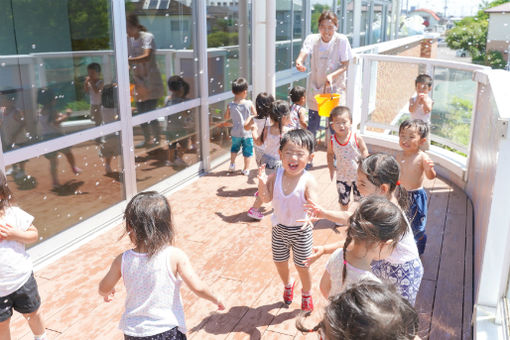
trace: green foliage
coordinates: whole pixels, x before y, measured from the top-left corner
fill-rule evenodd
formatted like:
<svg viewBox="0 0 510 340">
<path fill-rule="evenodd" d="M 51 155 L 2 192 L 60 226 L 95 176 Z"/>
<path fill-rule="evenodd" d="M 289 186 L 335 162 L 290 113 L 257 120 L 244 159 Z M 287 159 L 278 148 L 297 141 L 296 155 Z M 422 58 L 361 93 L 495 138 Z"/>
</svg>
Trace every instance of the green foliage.
<svg viewBox="0 0 510 340">
<path fill-rule="evenodd" d="M 230 32 L 216 31 L 209 34 L 208 35 L 208 47 L 217 47 L 224 46 L 237 45 L 238 43 L 238 32 Z"/>
<path fill-rule="evenodd" d="M 85 111 L 90 109 L 90 105 L 87 101 L 81 100 L 80 101 L 76 101 L 70 102 L 66 104 L 66 108 L 70 109 L 73 111 Z"/>
<path fill-rule="evenodd" d="M 484 64 L 492 67 L 499 68 L 500 63 L 499 56 L 490 52 L 488 56 L 486 56 L 486 47 L 488 28 L 488 14 L 484 12 L 486 9 L 498 6 L 509 1 L 509 0 L 499 0 L 489 1 L 485 0 L 480 6 L 480 9 L 475 16 L 467 17 L 456 23 L 453 28 L 446 32 L 446 41 L 448 46 L 452 49 L 465 49 L 471 54 L 473 63 Z"/>
<path fill-rule="evenodd" d="M 439 123 L 434 125 L 433 133 L 437 135 L 448 139 L 460 145 L 469 146 L 472 109 L 472 104 L 470 100 L 464 99 L 454 96 L 448 106 L 447 112 L 436 112 L 433 110 L 433 116 L 439 116 Z"/>
<path fill-rule="evenodd" d="M 506 65 L 506 62 L 501 52 L 497 51 L 489 51 L 486 56 L 486 65 L 488 65 L 492 67 L 490 68 L 497 69 L 504 69 Z"/>
</svg>

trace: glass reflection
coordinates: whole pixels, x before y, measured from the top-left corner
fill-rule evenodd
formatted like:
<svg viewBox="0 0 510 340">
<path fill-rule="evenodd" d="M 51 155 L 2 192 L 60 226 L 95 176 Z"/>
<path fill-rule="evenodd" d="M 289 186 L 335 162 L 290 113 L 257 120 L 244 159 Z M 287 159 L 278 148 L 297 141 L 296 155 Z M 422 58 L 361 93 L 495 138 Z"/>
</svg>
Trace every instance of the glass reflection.
<svg viewBox="0 0 510 340">
<path fill-rule="evenodd" d="M 229 99 L 209 105 L 209 118 L 210 140 L 210 152 L 211 160 L 213 160 L 224 155 L 230 151 L 231 144 L 230 129 L 232 125 L 231 121 L 226 121 L 224 117 L 227 105 L 233 100 L 233 97 Z"/>
</svg>

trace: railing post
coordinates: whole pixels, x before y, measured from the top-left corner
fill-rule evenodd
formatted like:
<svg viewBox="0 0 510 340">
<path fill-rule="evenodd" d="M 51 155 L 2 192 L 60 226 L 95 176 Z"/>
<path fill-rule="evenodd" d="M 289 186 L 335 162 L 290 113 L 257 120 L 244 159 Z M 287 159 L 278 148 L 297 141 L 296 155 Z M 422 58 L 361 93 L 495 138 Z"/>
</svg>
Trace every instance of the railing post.
<svg viewBox="0 0 510 340">
<path fill-rule="evenodd" d="M 360 77 L 362 66 L 361 67 L 362 60 L 360 56 L 355 56 L 349 61 L 349 66 L 347 70 L 347 81 L 346 102 L 346 106 L 350 108 L 353 118 L 352 125 L 356 127 L 360 124 L 361 118 L 360 100 L 361 86 L 361 77 Z"/>
<path fill-rule="evenodd" d="M 361 116 L 360 131 L 362 134 L 366 132 L 366 124 L 368 119 L 369 105 L 370 100 L 371 78 L 371 72 L 372 60 L 367 58 L 363 58 L 363 67 L 362 72 L 363 76 L 362 77 L 363 81 L 362 86 L 362 91 L 366 93 L 361 98 L 362 105 L 361 106 Z"/>
</svg>

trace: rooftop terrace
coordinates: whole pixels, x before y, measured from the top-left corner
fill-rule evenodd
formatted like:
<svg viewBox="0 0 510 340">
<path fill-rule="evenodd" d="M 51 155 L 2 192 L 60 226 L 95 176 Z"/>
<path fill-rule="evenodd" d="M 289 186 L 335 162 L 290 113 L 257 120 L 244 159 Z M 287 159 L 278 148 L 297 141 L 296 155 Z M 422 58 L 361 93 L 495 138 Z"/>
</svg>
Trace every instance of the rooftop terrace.
<svg viewBox="0 0 510 340">
<path fill-rule="evenodd" d="M 196 181 L 168 197 L 174 213 L 177 232 L 176 245 L 186 251 L 199 274 L 211 287 L 226 299 L 226 312 L 214 312 L 215 306 L 198 298 L 184 286 L 182 293 L 190 339 L 315 339 L 315 334 L 301 335 L 295 328 L 295 320 L 299 313 L 299 295 L 288 309 L 281 300 L 282 286 L 272 261 L 270 246 L 270 206 L 266 206 L 265 217 L 261 222 L 253 222 L 245 214 L 252 201 L 255 190 L 256 172 L 252 170 L 249 177 L 226 174 L 227 165 L 222 165 Z M 416 305 L 420 315 L 420 335 L 430 334 L 429 339 L 471 339 L 472 283 L 472 206 L 463 191 L 447 180 L 437 178 L 425 184 L 430 197 L 428 226 L 429 240 L 423 259 L 425 274 Z M 118 225 L 50 265 L 35 271 L 43 301 L 42 310 L 50 339 L 122 339 L 122 334 L 117 328 L 124 305 L 125 290 L 122 283 L 118 283 L 115 299 L 107 305 L 97 293 L 97 285 L 116 255 L 129 248 L 128 238 L 118 239 L 122 234 L 122 226 Z M 316 168 L 311 172 L 319 184 L 320 204 L 329 208 L 337 209 L 337 193 L 329 178 L 324 150 L 316 153 Z M 343 228 L 335 229 L 333 223 L 322 219 L 316 223 L 314 231 L 314 244 L 323 244 L 342 238 L 344 234 Z M 314 285 L 315 310 L 310 319 L 310 325 L 317 321 L 326 302 L 318 290 L 318 282 L 327 260 L 326 255 L 312 266 Z M 26 323 L 18 313 L 12 320 L 14 339 L 32 339 Z"/>
</svg>

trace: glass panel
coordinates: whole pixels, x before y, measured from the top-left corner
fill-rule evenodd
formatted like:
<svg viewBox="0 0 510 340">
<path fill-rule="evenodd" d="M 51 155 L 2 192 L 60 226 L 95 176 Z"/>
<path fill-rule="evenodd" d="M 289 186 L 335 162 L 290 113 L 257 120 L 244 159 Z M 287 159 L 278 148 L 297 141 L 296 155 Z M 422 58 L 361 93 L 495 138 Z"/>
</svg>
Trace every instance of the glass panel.
<svg viewBox="0 0 510 340">
<path fill-rule="evenodd" d="M 370 42 L 371 44 L 375 44 L 381 42 L 382 40 L 382 36 L 383 34 L 381 30 L 382 22 L 382 14 L 383 6 L 381 5 L 373 5 L 374 11 L 371 24 L 372 29 L 370 34 L 372 34 Z"/>
<path fill-rule="evenodd" d="M 276 1 L 276 39 L 277 43 L 276 52 L 276 70 L 278 71 L 290 68 L 292 63 L 292 54 L 291 50 L 292 44 L 291 40 L 293 35 L 292 31 L 292 5 L 291 1 Z"/>
<path fill-rule="evenodd" d="M 286 84 L 276 88 L 276 95 L 275 97 L 278 101 L 278 99 L 285 100 L 289 101 L 289 93 L 291 88 L 292 88 L 291 84 Z"/>
<path fill-rule="evenodd" d="M 3 1 L 2 11 L 2 32 L 0 40 L 0 91 L 11 99 L 1 105 L 7 107 L 6 111 L 7 123 L 2 126 L 2 134 L 6 150 L 53 138 L 65 134 L 87 129 L 104 123 L 101 112 L 101 89 L 103 85 L 116 82 L 111 19 L 111 1 L 103 0 L 96 0 L 92 2 L 42 0 L 38 1 L 12 1 Z"/>
<path fill-rule="evenodd" d="M 197 107 L 185 111 L 174 113 L 134 127 L 133 129 L 135 148 L 135 154 L 137 185 L 138 191 L 142 191 L 187 167 L 200 161 L 199 126 L 199 108 Z M 158 136 L 155 143 L 145 143 L 148 135 L 154 136 Z"/>
<path fill-rule="evenodd" d="M 432 134 L 442 137 L 467 148 L 470 140 L 470 131 L 472 111 L 476 93 L 476 84 L 472 79 L 472 72 L 437 67 L 434 72 L 433 81 L 433 93 L 432 97 L 434 104 L 431 115 L 431 130 Z"/>
<path fill-rule="evenodd" d="M 119 132 L 102 137 L 103 142 L 100 146 L 94 140 L 86 142 L 55 152 L 43 154 L 44 157 L 37 157 L 6 167 L 7 178 L 14 197 L 21 208 L 35 217 L 35 224 L 39 230 L 40 242 L 82 221 L 119 202 L 123 199 L 123 187 L 122 164 Z"/>
<path fill-rule="evenodd" d="M 238 77 L 243 77 L 247 79 L 250 84 L 251 80 L 251 1 L 245 0 L 235 2 L 230 6 L 226 6 L 226 4 L 210 2 L 207 6 L 207 29 L 208 61 L 209 95 L 212 95 L 229 91 L 231 82 Z M 246 9 L 244 13 L 239 12 L 242 9 Z"/>
<path fill-rule="evenodd" d="M 224 117 L 228 103 L 229 103 L 234 99 L 232 98 L 209 105 L 209 118 L 210 140 L 210 158 L 213 160 L 230 152 L 231 145 L 230 128 L 232 125 L 230 121 L 225 121 Z"/>
<path fill-rule="evenodd" d="M 130 70 L 131 93 L 133 105 L 133 115 L 141 114 L 162 106 L 176 104 L 199 96 L 198 69 L 198 61 L 197 54 L 194 48 L 195 38 L 195 26 L 193 20 L 193 2 L 189 0 L 180 0 L 167 2 L 163 1 L 156 2 L 126 0 L 128 51 Z"/>
<path fill-rule="evenodd" d="M 368 32 L 370 4 L 368 3 L 363 3 L 362 6 L 361 20 L 360 27 L 360 46 L 364 46 L 368 44 L 368 40 L 367 36 Z"/>
</svg>

